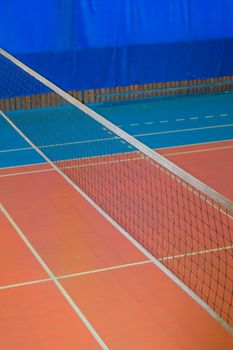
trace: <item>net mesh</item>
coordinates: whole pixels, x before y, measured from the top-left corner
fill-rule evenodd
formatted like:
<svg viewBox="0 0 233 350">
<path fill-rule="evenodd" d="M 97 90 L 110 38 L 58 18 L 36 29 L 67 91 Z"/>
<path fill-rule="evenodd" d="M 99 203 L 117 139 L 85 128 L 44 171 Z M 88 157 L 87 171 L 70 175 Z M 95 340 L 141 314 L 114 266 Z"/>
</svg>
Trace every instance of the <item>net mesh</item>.
<svg viewBox="0 0 233 350">
<path fill-rule="evenodd" d="M 143 147 L 136 147 L 131 137 L 123 137 L 118 128 L 109 127 L 102 119 L 96 120 L 91 115 L 74 106 L 65 99 L 6 58 L 0 55 L 0 108 L 5 114 L 46 156 L 101 208 L 116 222 L 218 314 L 225 321 L 233 327 L 233 222 L 232 203 L 219 196 L 211 196 L 208 191 L 202 191 L 171 167 L 165 165 L 155 156 L 150 156 Z"/>
</svg>

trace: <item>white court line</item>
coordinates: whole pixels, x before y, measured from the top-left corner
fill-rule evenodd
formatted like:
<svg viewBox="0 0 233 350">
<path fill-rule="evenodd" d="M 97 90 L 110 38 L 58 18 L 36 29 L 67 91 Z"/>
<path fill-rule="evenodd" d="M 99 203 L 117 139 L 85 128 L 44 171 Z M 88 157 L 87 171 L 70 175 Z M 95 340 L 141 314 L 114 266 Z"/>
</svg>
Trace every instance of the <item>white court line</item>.
<svg viewBox="0 0 233 350">
<path fill-rule="evenodd" d="M 186 119 L 182 118 L 177 118 L 176 121 L 184 121 Z"/>
<path fill-rule="evenodd" d="M 185 253 L 172 256 L 165 257 L 157 259 L 160 261 L 165 261 L 169 260 L 182 258 L 192 256 L 206 254 L 213 253 L 221 251 L 233 249 L 233 245 L 229 245 L 231 246 L 220 247 L 218 248 L 214 248 L 207 250 L 201 250 L 201 251 Z"/>
<path fill-rule="evenodd" d="M 219 116 L 223 117 L 228 116 L 230 115 L 227 113 L 221 113 L 223 114 L 219 114 Z"/>
<path fill-rule="evenodd" d="M 142 157 L 137 157 L 133 158 L 127 158 L 123 159 L 113 160 L 83 164 L 70 166 L 66 166 L 60 167 L 61 170 L 70 169 L 80 168 L 85 167 L 103 165 L 118 163 L 123 162 L 134 161 L 142 159 Z M 175 156 L 184 154 L 188 154 L 206 152 L 222 150 L 231 149 L 233 148 L 233 144 L 232 146 L 226 146 L 211 148 L 195 150 L 183 151 L 163 154 L 164 157 L 171 156 Z M 4 174 L 0 175 L 0 179 L 2 177 L 9 177 L 23 175 L 27 175 L 37 173 L 51 172 L 56 171 L 52 168 L 47 168 L 49 169 L 34 170 L 22 172 L 18 172 L 9 174 Z M 68 160 L 70 159 L 66 160 L 62 160 L 58 162 L 61 162 L 70 161 Z M 118 155 L 124 155 L 124 153 L 118 153 L 120 154 L 115 154 Z M 180 146 L 178 147 L 182 147 L 184 146 Z M 100 157 L 102 156 L 98 156 L 96 157 Z M 35 166 L 38 164 L 34 164 Z M 127 152 L 126 155 L 128 154 Z"/>
<path fill-rule="evenodd" d="M 64 279 L 87 275 L 92 274 L 109 271 L 127 268 L 151 263 L 150 259 L 138 262 L 125 264 L 113 266 L 105 268 L 98 269 L 81 272 L 69 274 L 58 276 L 56 278 L 57 280 Z M 36 284 L 49 282 L 53 280 L 50 278 L 46 278 L 48 279 L 33 280 L 31 281 L 14 284 L 6 285 L 4 286 L 0 286 L 0 290 L 19 287 L 24 286 Z"/>
<path fill-rule="evenodd" d="M 47 163 L 45 162 L 41 163 L 34 163 L 19 165 L 9 166 L 1 168 L 0 166 L 0 170 L 6 170 L 6 169 L 8 170 L 17 168 L 21 168 L 22 166 L 22 168 L 31 166 L 44 165 Z"/>
<path fill-rule="evenodd" d="M 120 140 L 120 137 L 116 136 L 112 137 L 99 139 L 86 140 L 78 141 L 63 143 L 54 144 L 37 146 L 39 149 L 50 148 L 60 147 L 79 144 L 92 143 L 99 142 L 116 140 Z M 212 126 L 196 128 L 191 128 L 183 129 L 173 130 L 158 132 L 140 134 L 131 135 L 137 137 L 157 135 L 162 134 L 177 133 L 191 131 L 209 129 L 210 129 L 233 126 L 233 124 L 226 124 L 228 125 L 223 124 L 223 125 Z M 3 153 L 4 152 L 19 151 L 33 149 L 32 147 L 28 147 L 28 148 L 17 149 L 9 150 L 4 150 L 0 151 Z M 162 123 L 169 122 L 167 121 L 159 121 Z M 185 119 L 177 119 L 177 120 L 181 121 Z"/>
<path fill-rule="evenodd" d="M 45 145 L 41 145 L 37 146 L 39 149 L 50 148 L 61 147 L 66 146 L 70 146 L 80 144 L 91 143 L 107 141 L 115 140 L 120 139 L 119 137 L 115 136 L 113 137 L 103 138 L 99 139 L 95 139 L 78 141 L 68 142 L 52 144 Z M 23 151 L 33 149 L 33 147 L 28 147 L 26 148 L 10 149 L 2 150 L 1 153 L 8 152 L 12 152 Z M 112 132 L 108 132 L 108 134 L 112 134 Z"/>
<path fill-rule="evenodd" d="M 156 150 L 168 149 L 177 148 L 187 147 L 194 146 L 211 144 L 216 143 L 220 143 L 224 142 L 233 141 L 233 139 L 226 139 L 228 140 L 223 140 L 204 142 L 196 143 L 180 145 L 176 146 L 168 146 L 164 147 L 156 148 Z M 0 170 L 11 169 L 19 168 L 24 167 L 35 166 L 40 165 L 44 165 L 47 163 L 45 162 L 41 163 L 34 163 L 22 165 L 9 166 L 2 168 L 0 168 Z M 117 155 L 123 154 L 127 154 L 127 152 L 123 153 L 117 153 Z M 90 158 L 95 158 L 100 156 L 94 156 Z M 188 153 L 191 152 L 196 152 L 194 151 L 188 151 Z M 167 154 L 168 155 L 174 155 L 172 154 Z M 59 161 L 65 161 L 63 160 L 65 159 L 61 160 Z M 230 146 L 229 146 L 230 148 L 232 147 Z M 24 173 L 27 174 L 27 172 Z M 217 147 L 216 150 L 218 149 Z M 177 154 L 179 154 L 178 152 Z M 166 157 L 166 153 L 165 155 Z M 69 160 L 68 158 L 67 160 Z M 1 174 L 0 176 L 1 178 Z M 174 154 L 175 156 L 175 153 Z"/>
<path fill-rule="evenodd" d="M 117 136 L 113 136 L 115 137 L 110 137 L 97 139 L 83 140 L 79 141 L 67 142 L 54 144 L 42 145 L 36 146 L 41 149 L 47 148 L 60 147 L 79 144 L 93 143 L 107 141 L 116 140 L 121 138 Z M 108 133 L 114 134 L 110 131 Z"/>
<path fill-rule="evenodd" d="M 175 146 L 174 145 L 172 146 L 168 146 L 164 147 L 156 148 L 156 150 L 161 150 L 165 149 L 180 148 L 187 147 L 187 148 L 191 146 L 198 146 L 211 144 L 220 143 L 220 144 L 226 142 L 233 141 L 233 139 L 224 139 L 222 140 L 217 140 L 205 142 L 194 143 L 186 144 Z"/>
<path fill-rule="evenodd" d="M 0 285 L 0 290 L 2 290 L 14 288 L 26 286 L 31 285 L 43 283 L 50 282 L 53 280 L 50 278 L 46 278 L 48 279 L 33 280 L 31 281 L 18 283 L 12 284 L 1 286 Z"/>
<path fill-rule="evenodd" d="M 24 147 L 22 148 L 10 149 L 0 150 L 0 153 L 17 152 L 18 151 L 32 150 L 34 148 L 30 147 Z"/>
<path fill-rule="evenodd" d="M 232 127 L 233 125 L 233 124 L 223 124 L 221 125 L 211 126 L 195 128 L 180 129 L 167 131 L 155 132 L 140 134 L 131 135 L 134 137 L 145 137 L 149 136 L 165 134 L 180 133 L 190 131 L 194 131 L 203 130 L 212 129 L 221 128 Z"/>
<path fill-rule="evenodd" d="M 60 292 L 70 305 L 71 307 L 74 311 L 79 317 L 93 336 L 99 344 L 104 350 L 108 350 L 107 346 L 96 331 L 91 324 L 84 315 L 78 306 L 60 283 L 56 277 L 45 262 L 44 261 L 39 254 L 26 237 L 23 232 L 15 222 L 13 219 L 3 206 L 4 205 L 0 204 L 0 207 L 2 211 L 8 220 L 14 228 L 20 237 L 31 252 L 46 272 L 52 281 L 56 286 Z"/>
<path fill-rule="evenodd" d="M 151 260 L 144 260 L 139 262 L 126 264 L 104 268 L 87 271 L 76 273 L 63 275 L 58 277 L 58 279 L 63 279 L 75 277 L 87 275 L 97 273 L 108 271 L 109 271 L 126 268 L 127 267 L 132 267 L 136 266 L 141 265 L 152 263 Z"/>
<path fill-rule="evenodd" d="M 176 175 L 188 182 L 194 182 L 199 191 L 204 191 L 205 194 L 212 197 L 222 204 L 232 209 L 232 203 L 221 195 L 197 179 L 155 152 L 133 137 L 117 127 L 107 120 L 98 114 L 79 102 L 52 83 L 47 80 L 31 69 L 0 48 L 0 54 L 9 59 L 19 67 L 28 73 L 33 75 L 36 79 L 43 83 L 62 97 L 75 106 L 81 109 L 85 113 L 89 114 L 93 119 L 101 123 L 120 136 L 127 139 L 127 141 L 146 155 L 163 166 L 166 167 Z M 99 213 L 100 213 L 120 231 L 130 241 L 150 259 L 168 276 L 178 285 L 191 297 L 208 312 L 211 316 L 217 320 L 227 329 L 232 333 L 233 330 L 202 300 L 198 297 L 183 283 L 148 252 L 136 241 L 118 224 L 89 197 L 44 154 L 8 119 L 1 111 L 2 115 L 8 122 L 29 144 L 33 146 L 38 153 L 44 157 L 51 165 L 68 183 L 94 206 Z"/>
<path fill-rule="evenodd" d="M 152 255 L 127 232 L 116 222 L 102 209 L 74 183 L 53 163 L 38 149 L 33 144 L 28 138 L 9 121 L 9 122 L 20 134 L 26 140 L 28 140 L 29 144 L 33 145 L 37 152 L 43 156 L 48 162 L 68 183 L 78 192 L 104 217 L 125 237 L 140 251 L 152 262 L 185 292 L 194 300 L 215 319 L 226 329 L 233 335 L 233 329 L 214 311 L 199 297 L 180 280 L 159 261 Z M 55 280 L 54 283 L 59 283 L 56 279 L 54 275 L 52 275 Z M 98 334 L 95 334 L 94 328 L 93 330 L 95 337 L 99 338 Z M 104 343 L 102 349 L 108 349 Z M 78 312 L 82 313 L 81 312 L 78 308 Z M 71 298 L 71 304 L 73 301 Z M 69 298 L 69 294 L 67 297 Z"/>
<path fill-rule="evenodd" d="M 152 261 L 150 260 L 144 260 L 138 262 L 119 265 L 103 268 L 68 274 L 57 276 L 56 279 L 58 280 L 62 279 L 66 279 L 93 274 L 121 269 L 125 269 L 125 268 L 148 264 L 152 263 Z M 209 249 L 207 250 L 196 251 L 194 252 L 184 253 L 176 255 L 159 258 L 157 259 L 160 261 L 164 261 L 178 259 L 197 255 L 213 253 L 226 250 L 230 250 L 233 249 L 233 245 L 229 246 Z M 1 286 L 0 285 L 0 290 L 19 287 L 24 286 L 32 285 L 42 283 L 50 282 L 52 281 L 51 277 L 46 279 L 34 280 L 26 282 L 19 283 Z"/>
<path fill-rule="evenodd" d="M 208 119 L 216 117 L 213 115 L 206 115 L 205 118 Z"/>
<path fill-rule="evenodd" d="M 203 152 L 207 152 L 220 150 L 224 150 L 233 148 L 233 144 L 232 146 L 226 146 L 211 148 L 201 149 L 197 150 L 183 151 L 178 152 L 170 153 L 163 154 L 163 156 L 172 156 L 186 154 L 198 153 Z"/>
<path fill-rule="evenodd" d="M 120 137 L 116 136 L 114 137 L 85 140 L 69 142 L 59 143 L 54 144 L 42 145 L 38 146 L 38 148 L 49 148 L 60 147 L 79 144 L 90 143 L 109 141 L 116 139 L 120 139 L 118 138 Z M 21 151 L 25 151 L 33 149 L 32 147 L 24 147 L 20 148 L 0 150 L 0 153 L 16 152 Z M 171 130 L 173 131 L 159 132 L 153 133 L 153 135 L 164 133 L 176 132 L 180 132 L 182 131 L 180 130 Z M 190 129 L 187 129 L 181 130 L 184 131 L 198 130 L 202 128 L 194 128 Z M 128 125 L 132 126 L 130 127 L 139 126 L 139 124 L 137 123 L 133 123 Z M 154 124 L 154 122 L 152 121 L 150 122 L 146 122 L 143 124 L 150 125 Z M 168 123 L 168 120 L 160 120 L 159 123 Z M 205 116 L 205 118 L 214 118 L 213 114 L 208 116 Z M 191 117 L 190 120 L 194 120 L 199 119 L 199 117 Z M 175 120 L 178 121 L 184 121 L 185 119 L 183 118 L 179 118 Z M 220 114 L 220 116 L 228 116 L 228 114 Z M 144 136 L 151 135 L 151 133 L 146 134 L 146 133 L 142 135 Z M 112 135 L 113 133 L 108 131 L 108 134 Z M 103 130 L 108 130 L 105 128 L 100 128 Z M 205 128 L 212 128 L 210 127 L 202 127 Z M 140 136 L 138 135 L 132 135 L 135 136 Z M 231 126 L 231 124 L 228 125 Z"/>
<path fill-rule="evenodd" d="M 121 140 L 121 138 L 117 136 L 113 136 L 115 137 L 110 137 L 106 138 L 96 139 L 77 141 L 61 143 L 54 144 L 42 145 L 36 146 L 40 149 L 51 148 L 69 146 L 81 144 L 92 143 L 110 141 L 117 140 Z M 229 127 L 233 126 L 233 124 L 224 124 L 220 125 L 194 128 L 180 129 L 157 132 L 138 134 L 134 134 L 131 136 L 136 137 L 143 137 L 156 135 L 174 133 L 178 133 L 190 131 L 201 130 L 218 128 L 225 127 Z M 2 150 L 0 151 L 1 153 L 8 152 L 21 151 L 33 149 L 33 147 L 28 147 L 26 148 L 12 149 Z M 160 123 L 166 123 L 169 121 L 167 120 L 163 120 L 165 121 L 160 121 Z M 181 119 L 176 119 L 176 121 L 182 121 L 186 119 L 179 118 Z M 138 124 L 131 124 L 131 126 L 136 126 L 140 124 Z M 111 131 L 110 134 L 112 134 Z"/>
<path fill-rule="evenodd" d="M 129 158 L 114 160 L 103 161 L 99 162 L 84 164 L 75 165 L 67 166 L 60 166 L 59 169 L 63 170 L 67 169 L 71 169 L 87 167 L 102 165 L 108 165 L 116 163 L 133 161 L 142 159 L 142 157 Z M 50 169 L 34 170 L 26 172 L 21 172 L 17 173 L 7 174 L 0 175 L 0 179 L 2 177 L 10 177 L 14 176 L 32 174 L 37 173 L 41 173 L 55 171 L 55 169 L 51 168 Z M 70 161 L 68 160 L 63 160 L 66 161 Z M 61 162 L 63 161 L 58 161 Z"/>
<path fill-rule="evenodd" d="M 150 260 L 144 260 L 138 262 L 119 265 L 102 268 L 69 274 L 61 275 L 56 277 L 57 280 L 71 278 L 93 274 L 121 269 L 125 269 L 125 268 L 148 264 L 153 262 Z M 164 261 L 178 259 L 197 255 L 213 253 L 221 251 L 233 249 L 233 245 L 228 246 L 210 249 L 206 250 L 196 251 L 194 252 L 184 253 L 176 255 L 159 258 L 157 259 L 160 261 Z M 46 279 L 34 280 L 26 282 L 19 283 L 1 286 L 0 285 L 0 290 L 25 286 L 36 284 L 49 282 L 53 280 L 50 278 Z"/>
<path fill-rule="evenodd" d="M 107 215 L 102 209 L 98 207 L 94 201 L 90 198 L 75 184 L 73 182 L 66 174 L 62 172 L 62 169 L 61 169 L 54 163 L 36 146 L 14 125 L 4 113 L 0 111 L 0 113 L 17 132 L 35 149 L 51 166 L 52 167 L 63 177 L 81 194 L 91 202 L 95 206 L 97 210 L 100 209 L 103 214 L 103 215 Z M 217 207 L 212 203 L 208 200 L 207 199 L 207 203 L 216 208 L 225 215 L 231 219 L 233 219 L 233 217 L 228 213 Z M 206 200 L 199 192 L 194 191 L 192 192 L 198 196 L 198 197 L 203 199 Z M 179 178 L 175 178 L 177 182 L 180 182 Z M 184 185 L 184 182 L 183 185 L 189 189 L 189 185 Z M 105 162 L 105 164 L 109 164 L 109 162 Z M 126 143 L 122 140 L 121 141 L 122 143 Z M 112 221 L 112 219 L 109 215 L 109 219 L 111 219 Z M 74 168 L 74 167 L 75 166 L 71 167 Z M 225 201 L 225 196 L 224 199 Z M 230 204 L 231 206 L 231 201 Z"/>
<path fill-rule="evenodd" d="M 23 175 L 25 175 L 37 173 L 41 173 L 54 171 L 56 171 L 52 168 L 48 169 L 34 170 L 29 171 L 21 172 L 6 174 L 4 174 L 0 175 L 0 178 L 9 177 Z"/>
</svg>

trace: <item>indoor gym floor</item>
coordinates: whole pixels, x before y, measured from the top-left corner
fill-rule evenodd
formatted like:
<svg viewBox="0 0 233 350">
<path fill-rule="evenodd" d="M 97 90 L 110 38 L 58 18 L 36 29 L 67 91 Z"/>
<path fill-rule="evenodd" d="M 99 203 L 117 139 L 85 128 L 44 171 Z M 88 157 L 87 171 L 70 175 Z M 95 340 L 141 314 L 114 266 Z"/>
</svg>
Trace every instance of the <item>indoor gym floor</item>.
<svg viewBox="0 0 233 350">
<path fill-rule="evenodd" d="M 163 350 L 202 349 L 232 349 L 233 337 L 202 308 L 151 262 L 104 218 L 48 164 L 44 164 L 39 155 L 1 118 L 0 167 L 0 189 L 2 206 L 0 211 L 1 243 L 0 309 L 1 345 L 2 349 L 99 349 L 104 342 L 109 349 L 159 349 Z M 231 94 L 208 97 L 188 97 L 186 106 L 177 99 L 110 107 L 98 106 L 96 110 L 118 125 L 167 157 L 233 201 L 233 140 L 233 100 Z M 93 327 L 97 333 L 93 337 Z"/>
</svg>

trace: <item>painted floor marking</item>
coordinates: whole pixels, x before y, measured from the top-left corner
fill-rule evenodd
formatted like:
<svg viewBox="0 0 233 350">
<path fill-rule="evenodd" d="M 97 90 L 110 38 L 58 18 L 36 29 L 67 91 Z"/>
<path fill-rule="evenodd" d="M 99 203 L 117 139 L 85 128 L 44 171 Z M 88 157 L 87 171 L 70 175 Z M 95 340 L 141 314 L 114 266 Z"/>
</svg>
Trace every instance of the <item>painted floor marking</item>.
<svg viewBox="0 0 233 350">
<path fill-rule="evenodd" d="M 233 124 L 221 124 L 223 125 L 209 126 L 205 127 L 191 128 L 180 129 L 172 130 L 157 132 L 145 133 L 132 135 L 132 136 L 137 137 L 145 137 L 155 135 L 167 134 L 178 133 L 186 132 L 191 131 L 205 130 L 210 129 L 222 128 L 231 127 L 233 126 Z"/>
<path fill-rule="evenodd" d="M 31 285 L 44 283 L 49 282 L 53 281 L 52 280 L 51 278 L 49 278 L 45 279 L 35 280 L 24 282 L 12 284 L 1 286 L 0 285 L 0 290 L 4 290 L 7 289 L 20 287 L 25 286 Z"/>
<path fill-rule="evenodd" d="M 44 145 L 40 145 L 36 146 L 40 149 L 51 148 L 59 147 L 70 146 L 80 144 L 91 143 L 115 140 L 115 139 L 119 139 L 118 135 L 113 137 L 103 138 L 97 139 L 85 140 L 69 142 L 60 143 Z M 7 152 L 22 151 L 26 150 L 33 149 L 33 147 L 27 147 L 27 148 L 4 150 L 1 151 L 2 153 Z"/>
<path fill-rule="evenodd" d="M 222 125 L 206 126 L 207 127 L 189 128 L 181 129 L 171 130 L 156 132 L 138 134 L 134 134 L 131 136 L 136 137 L 140 137 L 164 134 L 185 132 L 199 130 L 204 130 L 218 128 L 232 127 L 233 125 L 233 124 L 220 124 Z M 116 136 L 113 137 L 96 139 L 88 140 L 77 141 L 64 143 L 60 143 L 47 145 L 43 145 L 37 146 L 39 149 L 52 148 L 59 147 L 70 146 L 78 144 L 92 143 L 99 142 L 111 141 L 120 139 L 120 137 Z M 21 151 L 24 149 L 14 149 L 12 150 L 3 150 L 0 152 L 4 153 L 3 152 Z M 30 148 L 28 146 L 27 150 L 29 149 L 33 149 L 32 147 Z"/>
<path fill-rule="evenodd" d="M 111 160 L 86 164 L 82 164 L 69 166 L 63 166 L 59 168 L 63 170 L 68 169 L 73 169 L 82 167 L 95 166 L 110 164 L 114 164 L 115 163 L 133 161 L 143 159 L 140 157 L 133 157 L 135 158 L 130 158 L 114 160 Z M 215 151 L 222 150 L 232 149 L 233 145 L 229 146 L 223 146 L 210 148 L 195 150 L 182 151 L 162 154 L 165 157 L 170 156 L 174 156 L 178 155 L 205 152 Z M 0 175 L 0 179 L 2 177 L 9 177 L 23 175 L 28 175 L 36 173 L 52 172 L 55 170 L 52 168 L 46 168 L 48 169 L 35 170 L 5 174 Z M 124 155 L 124 153 L 119 153 L 116 155 Z M 29 166 L 35 166 L 38 164 L 31 164 Z M 69 161 L 67 160 L 60 160 L 63 161 Z M 127 146 L 130 148 L 133 146 Z M 2 169 L 6 169 L 8 168 L 4 168 Z M 13 168 L 14 170 L 14 167 L 10 167 Z M 179 146 L 182 147 L 184 146 Z"/>
<path fill-rule="evenodd" d="M 184 151 L 178 152 L 168 153 L 162 155 L 164 156 L 174 156 L 184 154 L 188 154 L 204 152 L 215 151 L 222 150 L 231 149 L 233 148 L 233 144 L 232 146 L 225 146 L 210 148 L 195 150 Z"/>
<path fill-rule="evenodd" d="M 220 247 L 218 248 L 214 248 L 207 250 L 201 250 L 201 251 L 185 253 L 172 256 L 165 257 L 157 259 L 160 261 L 165 261 L 169 260 L 182 258 L 192 256 L 198 255 L 205 254 L 213 253 L 226 250 L 230 250 L 233 249 L 233 245 L 229 245 L 231 246 Z"/>
<path fill-rule="evenodd" d="M 14 229 L 15 229 L 19 236 L 40 264 L 60 292 L 70 305 L 71 307 L 85 325 L 89 331 L 100 345 L 102 349 L 107 350 L 109 349 L 102 339 L 88 320 L 84 315 L 78 306 L 73 300 L 66 290 L 65 289 L 61 284 L 45 262 L 34 247 L 32 245 L 23 232 L 3 206 L 4 205 L 0 204 L 0 207 L 2 211 Z"/>
<path fill-rule="evenodd" d="M 4 174 L 0 175 L 0 178 L 9 177 L 23 175 L 38 173 L 49 172 L 54 171 L 53 167 L 48 169 L 32 170 L 31 171 L 19 172 L 7 174 Z"/>
<path fill-rule="evenodd" d="M 44 165 L 46 164 L 45 160 L 44 162 L 39 163 L 41 162 L 39 162 L 27 164 L 17 165 L 13 165 L 4 167 L 0 167 L 0 170 L 4 169 L 4 170 L 8 169 L 7 170 L 18 168 L 31 166 Z"/>
<path fill-rule="evenodd" d="M 62 275 L 56 277 L 57 280 L 67 279 L 86 275 L 99 273 L 103 272 L 110 271 L 143 265 L 152 263 L 152 261 L 147 259 L 147 260 L 140 261 L 138 262 L 119 265 L 103 268 L 91 270 L 80 272 Z M 158 258 L 159 261 L 165 261 L 183 258 L 198 255 L 213 253 L 222 251 L 227 250 L 231 250 L 233 249 L 233 245 L 222 247 L 221 247 L 204 250 L 192 252 L 184 253 L 166 257 Z M 12 284 L 1 286 L 0 285 L 0 290 L 25 286 L 36 284 L 49 282 L 54 281 L 50 278 L 46 278 L 46 279 L 35 280 L 19 283 Z"/>
<path fill-rule="evenodd" d="M 30 147 L 21 147 L 23 148 L 10 149 L 0 150 L 0 153 L 4 153 L 13 152 L 20 151 L 31 150 L 34 148 Z"/>
<path fill-rule="evenodd" d="M 145 260 L 138 262 L 126 264 L 104 268 L 92 270 L 76 273 L 68 274 L 57 277 L 59 279 L 63 279 L 75 277 L 92 274 L 109 271 L 115 270 L 122 269 L 130 267 L 138 266 L 139 265 L 143 265 L 147 264 L 152 263 L 151 260 L 147 259 L 148 260 Z"/>
<path fill-rule="evenodd" d="M 66 279 L 80 276 L 98 273 L 108 271 L 123 269 L 136 266 L 152 263 L 151 260 L 144 260 L 138 262 L 125 264 L 107 267 L 105 268 L 98 269 L 86 271 L 58 276 L 55 278 L 59 280 L 62 279 Z M 24 286 L 41 283 L 44 283 L 52 281 L 51 277 L 46 279 L 35 280 L 19 283 L 2 286 L 0 286 L 0 290 L 19 287 Z"/>
</svg>

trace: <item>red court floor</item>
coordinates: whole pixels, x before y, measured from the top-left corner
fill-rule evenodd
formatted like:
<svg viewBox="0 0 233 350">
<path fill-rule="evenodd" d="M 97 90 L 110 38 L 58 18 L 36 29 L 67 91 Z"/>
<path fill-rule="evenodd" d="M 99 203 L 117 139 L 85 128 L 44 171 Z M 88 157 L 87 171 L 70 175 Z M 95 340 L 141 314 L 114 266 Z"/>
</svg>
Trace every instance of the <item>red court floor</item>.
<svg viewBox="0 0 233 350">
<path fill-rule="evenodd" d="M 0 170 L 0 189 L 2 208 L 0 212 L 0 348 L 6 350 L 16 349 L 21 350 L 97 349 L 104 348 L 114 349 L 205 350 L 233 350 L 233 337 L 201 307 L 122 235 L 58 174 L 48 165 L 40 165 Z M 160 151 L 167 157 L 219 191 L 224 195 L 233 200 L 233 141 L 228 141 L 196 146 L 179 147 Z M 77 311 L 77 306 L 91 327 L 91 332 L 84 324 Z M 27 241 L 22 240 L 25 235 Z"/>
</svg>

